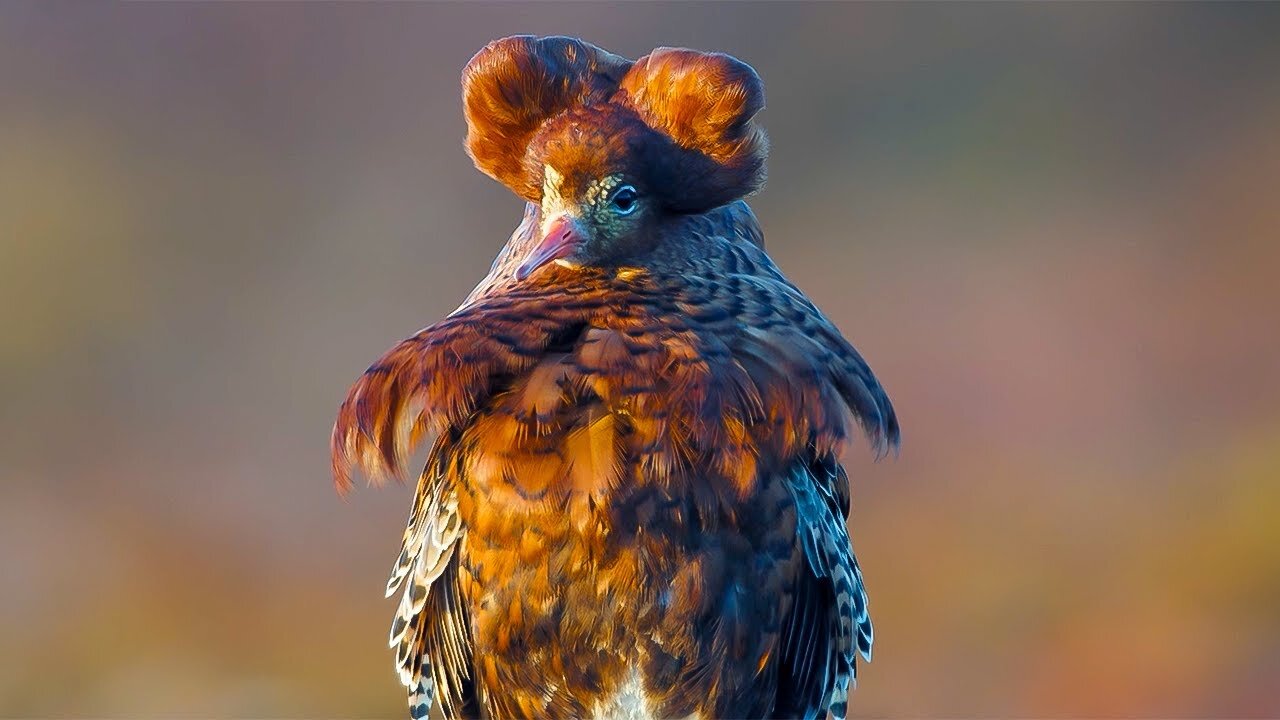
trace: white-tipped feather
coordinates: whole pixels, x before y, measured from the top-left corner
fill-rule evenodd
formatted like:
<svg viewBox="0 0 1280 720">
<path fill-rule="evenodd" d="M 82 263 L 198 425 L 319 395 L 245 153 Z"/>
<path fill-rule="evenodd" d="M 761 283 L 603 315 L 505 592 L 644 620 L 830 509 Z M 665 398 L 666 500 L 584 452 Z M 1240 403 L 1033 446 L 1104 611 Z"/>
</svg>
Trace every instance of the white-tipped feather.
<svg viewBox="0 0 1280 720">
<path fill-rule="evenodd" d="M 424 614 L 431 587 L 448 566 L 462 529 L 456 492 L 443 481 L 444 462 L 433 454 L 421 477 L 403 539 L 402 547 L 387 584 L 387 597 L 404 588 L 388 637 L 389 647 L 395 649 L 397 672 L 401 681 L 409 691 L 408 700 L 411 718 L 429 717 L 434 698 L 434 685 L 431 675 L 430 659 L 426 654 L 422 636 L 427 620 Z"/>
<path fill-rule="evenodd" d="M 434 699 L 433 682 L 429 672 L 421 674 L 417 687 L 410 690 L 408 701 L 411 720 L 428 720 Z"/>
</svg>

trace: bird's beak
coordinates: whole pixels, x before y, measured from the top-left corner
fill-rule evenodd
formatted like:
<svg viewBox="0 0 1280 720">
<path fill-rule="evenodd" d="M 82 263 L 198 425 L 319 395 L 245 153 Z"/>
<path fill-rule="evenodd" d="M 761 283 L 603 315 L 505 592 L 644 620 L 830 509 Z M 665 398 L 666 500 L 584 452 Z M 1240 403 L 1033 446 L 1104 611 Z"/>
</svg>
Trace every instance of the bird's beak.
<svg viewBox="0 0 1280 720">
<path fill-rule="evenodd" d="M 579 222 L 569 215 L 560 215 L 552 220 L 548 226 L 545 234 L 516 271 L 515 276 L 517 280 L 523 280 L 546 263 L 566 257 L 582 244 L 585 235 Z"/>
</svg>

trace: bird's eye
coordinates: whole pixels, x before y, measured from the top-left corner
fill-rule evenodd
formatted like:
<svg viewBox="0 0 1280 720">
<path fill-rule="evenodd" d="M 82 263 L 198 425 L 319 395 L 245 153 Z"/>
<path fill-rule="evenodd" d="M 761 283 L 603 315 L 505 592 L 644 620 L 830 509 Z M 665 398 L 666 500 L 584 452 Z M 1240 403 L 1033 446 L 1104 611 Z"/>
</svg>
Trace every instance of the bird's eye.
<svg viewBox="0 0 1280 720">
<path fill-rule="evenodd" d="M 633 212 L 638 206 L 638 201 L 639 195 L 635 188 L 629 185 L 625 185 L 616 191 L 612 198 L 612 204 L 616 212 L 621 215 L 627 215 Z"/>
</svg>

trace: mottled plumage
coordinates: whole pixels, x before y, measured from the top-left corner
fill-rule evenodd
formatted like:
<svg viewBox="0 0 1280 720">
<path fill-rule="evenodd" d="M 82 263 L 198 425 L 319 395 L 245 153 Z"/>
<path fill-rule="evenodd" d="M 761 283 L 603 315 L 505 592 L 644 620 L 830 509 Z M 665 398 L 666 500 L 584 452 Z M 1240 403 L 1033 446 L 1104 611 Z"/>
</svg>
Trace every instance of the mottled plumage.
<svg viewBox="0 0 1280 720">
<path fill-rule="evenodd" d="M 487 276 L 456 312 L 393 348 L 359 378 L 341 407 L 332 438 L 338 486 L 348 488 L 352 469 L 399 478 L 409 453 L 422 439 L 435 439 L 387 590 L 403 593 L 390 638 L 415 718 L 439 703 L 446 717 L 817 717 L 829 709 L 842 717 L 857 654 L 870 658 L 872 635 L 862 578 L 845 530 L 850 488 L 837 458 L 856 420 L 879 454 L 898 442 L 898 424 L 887 396 L 855 349 L 765 254 L 760 226 L 741 198 L 763 183 L 765 138 L 751 118 L 763 105 L 763 88 L 751 68 L 727 56 L 664 48 L 634 63 L 573 39 L 518 37 L 493 43 L 474 58 L 463 75 L 469 151 L 479 167 L 530 201 L 523 220 Z"/>
</svg>

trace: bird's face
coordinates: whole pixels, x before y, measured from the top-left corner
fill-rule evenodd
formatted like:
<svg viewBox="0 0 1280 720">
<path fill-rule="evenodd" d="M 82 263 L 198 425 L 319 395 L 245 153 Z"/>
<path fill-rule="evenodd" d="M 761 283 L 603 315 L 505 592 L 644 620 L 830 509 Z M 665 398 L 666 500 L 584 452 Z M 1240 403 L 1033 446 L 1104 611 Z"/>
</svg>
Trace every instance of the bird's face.
<svg viewBox="0 0 1280 720">
<path fill-rule="evenodd" d="M 655 202 L 642 191 L 642 184 L 623 172 L 611 172 L 567 175 L 548 163 L 543 170 L 544 183 L 541 204 L 540 238 L 516 272 L 517 278 L 522 280 L 549 263 L 570 267 L 617 266 L 633 260 L 650 244 L 653 224 L 658 210 Z"/>
</svg>

